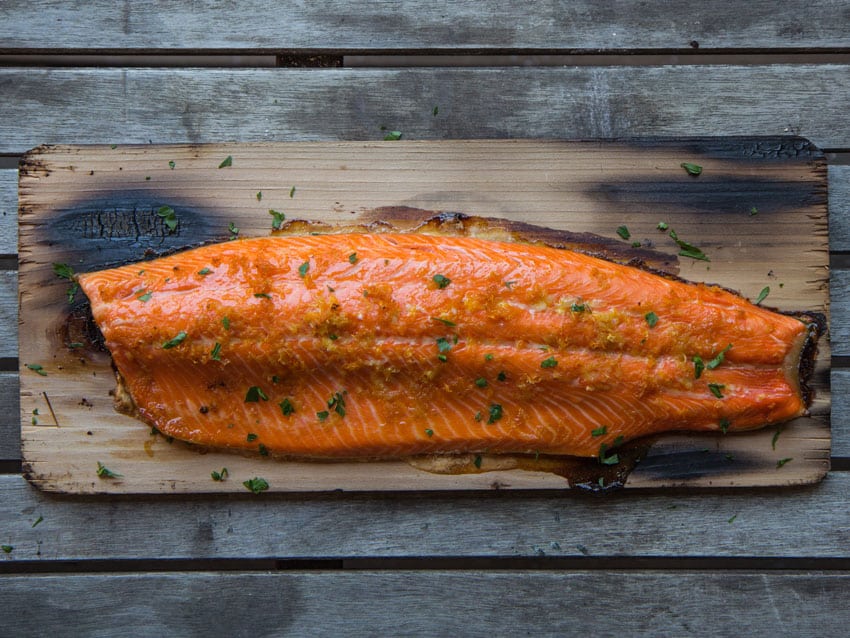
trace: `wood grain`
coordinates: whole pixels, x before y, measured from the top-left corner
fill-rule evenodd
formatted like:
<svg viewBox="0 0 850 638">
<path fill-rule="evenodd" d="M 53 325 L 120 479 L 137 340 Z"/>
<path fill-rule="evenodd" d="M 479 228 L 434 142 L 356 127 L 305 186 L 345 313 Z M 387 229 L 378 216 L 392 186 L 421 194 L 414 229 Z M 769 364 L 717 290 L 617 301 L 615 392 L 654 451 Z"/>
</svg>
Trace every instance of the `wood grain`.
<svg viewBox="0 0 850 638">
<path fill-rule="evenodd" d="M 0 461 L 8 460 L 15 461 L 21 459 L 20 436 L 21 429 L 20 425 L 19 378 L 17 372 L 0 372 L 0 425 Z"/>
<path fill-rule="evenodd" d="M 819 485 L 782 489 L 623 492 L 599 498 L 576 492 L 452 492 L 308 494 L 254 494 L 209 495 L 74 497 L 40 492 L 18 475 L 0 475 L 0 543 L 14 545 L 14 553 L 0 561 L 34 561 L 106 561 L 140 559 L 310 559 L 503 556 L 508 557 L 674 557 L 846 559 L 850 535 L 850 510 L 846 506 L 850 472 L 833 472 Z M 602 531 L 600 520 L 617 520 Z M 32 527 L 40 515 L 44 521 Z"/>
<path fill-rule="evenodd" d="M 178 492 L 241 491 L 243 480 L 262 475 L 275 491 L 401 489 L 563 488 L 563 478 L 536 472 L 488 472 L 454 477 L 417 471 L 405 463 L 287 463 L 220 453 L 199 454 L 179 443 L 169 444 L 133 419 L 114 413 L 109 393 L 114 387 L 108 355 L 69 349 L 68 318 L 67 283 L 53 276 L 51 262 L 69 263 L 79 272 L 143 258 L 146 250 L 160 251 L 228 236 L 228 223 L 235 222 L 242 236 L 267 235 L 271 229 L 270 207 L 289 215 L 341 225 L 387 217 L 386 207 L 398 206 L 490 216 L 612 236 L 619 224 L 628 224 L 634 238 L 675 253 L 675 244 L 655 227 L 662 218 L 684 238 L 697 242 L 711 257 L 711 263 L 683 260 L 679 269 L 684 278 L 713 281 L 755 296 L 765 284 L 773 284 L 770 302 L 786 310 L 828 311 L 825 165 L 804 140 L 713 140 L 677 142 L 583 143 L 512 141 L 334 143 L 243 145 L 42 148 L 27 156 L 21 167 L 21 379 L 24 463 L 27 475 L 43 489 L 78 492 Z M 777 450 L 771 444 L 772 430 L 727 437 L 671 436 L 661 440 L 629 480 L 629 486 L 719 486 L 793 484 L 819 480 L 828 468 L 829 433 L 828 348 L 823 344 L 815 384 L 819 392 L 812 414 L 789 425 Z M 177 232 L 169 235 L 154 211 L 165 203 L 173 206 L 181 223 Z M 678 165 L 684 160 L 699 162 L 705 171 L 696 181 Z M 107 481 L 94 475 L 99 461 L 123 477 Z M 210 471 L 226 465 L 234 481 L 211 482 Z M 48 376 L 36 375 L 26 364 L 42 365 Z M 40 410 L 38 425 L 30 424 L 33 409 Z M 218 167 L 230 155 L 233 166 Z M 778 469 L 780 458 L 795 459 Z"/>
<path fill-rule="evenodd" d="M 43 143 L 149 143 L 383 139 L 382 125 L 402 132 L 405 139 L 523 138 L 576 139 L 655 136 L 803 135 L 824 149 L 850 148 L 850 123 L 834 114 L 843 112 L 850 99 L 850 66 L 777 64 L 760 66 L 650 66 L 442 69 L 56 69 L 0 68 L 0 84 L 5 99 L 0 103 L 0 153 L 21 153 Z"/>
<path fill-rule="evenodd" d="M 17 183 L 18 177 L 16 169 L 0 169 L 0 254 L 15 254 L 17 250 Z"/>
<path fill-rule="evenodd" d="M 842 635 L 850 618 L 843 594 L 850 583 L 847 572 L 778 573 L 772 572 L 652 572 L 614 571 L 559 573 L 526 571 L 508 572 L 455 571 L 333 572 L 231 573 L 226 572 L 17 576 L 0 576 L 0 602 L 8 611 L 0 621 L 5 634 L 23 637 L 67 633 L 70 628 L 76 633 L 98 637 L 128 632 L 135 636 L 192 635 L 241 635 L 247 626 L 256 636 L 425 635 L 503 636 L 507 627 L 535 636 L 595 635 L 734 636 L 743 626 L 754 627 L 753 635 Z"/>
<path fill-rule="evenodd" d="M 278 4 L 255 0 L 240 1 L 238 11 L 215 4 L 172 2 L 166 8 L 152 0 L 124 3 L 96 0 L 78 6 L 41 0 L 6 0 L 0 10 L 0 40 L 5 51 L 27 50 L 107 49 L 114 51 L 206 51 L 273 52 L 281 50 L 398 50 L 540 49 L 612 51 L 638 49 L 693 50 L 695 40 L 700 49 L 798 49 L 847 47 L 850 43 L 846 29 L 848 14 L 846 4 L 836 0 L 807 3 L 802 0 L 788 0 L 779 4 L 765 0 L 748 1 L 746 12 L 723 0 L 708 0 L 696 4 L 681 0 L 644 2 L 639 7 L 626 3 L 601 3 L 588 0 L 537 3 L 532 12 L 520 4 L 467 0 L 439 3 L 417 0 L 401 3 L 389 2 L 330 0 Z"/>
</svg>

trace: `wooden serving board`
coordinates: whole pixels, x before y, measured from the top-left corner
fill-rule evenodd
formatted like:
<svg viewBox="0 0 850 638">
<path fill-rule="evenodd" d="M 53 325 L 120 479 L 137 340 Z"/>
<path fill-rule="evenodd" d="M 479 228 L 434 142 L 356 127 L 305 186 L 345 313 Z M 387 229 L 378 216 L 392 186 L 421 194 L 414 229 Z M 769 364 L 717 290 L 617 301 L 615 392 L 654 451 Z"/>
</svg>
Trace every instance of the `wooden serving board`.
<svg viewBox="0 0 850 638">
<path fill-rule="evenodd" d="M 25 475 L 45 490 L 75 493 L 245 492 L 244 479 L 265 477 L 272 491 L 362 490 L 428 490 L 568 487 L 564 479 L 553 474 L 514 470 L 443 476 L 418 470 L 403 462 L 291 462 L 219 452 L 202 452 L 152 433 L 147 425 L 114 411 L 111 393 L 115 384 L 108 353 L 74 346 L 82 323 L 67 299 L 68 282 L 53 275 L 52 263 L 65 263 L 80 272 L 138 260 L 205 241 L 230 239 L 232 222 L 240 237 L 270 234 L 273 209 L 295 218 L 345 225 L 416 209 L 503 218 L 615 238 L 619 226 L 627 226 L 633 240 L 675 256 L 678 247 L 657 225 L 663 221 L 683 239 L 702 248 L 711 262 L 680 258 L 680 275 L 690 280 L 716 282 L 754 299 L 766 285 L 771 289 L 765 304 L 789 311 L 809 310 L 828 314 L 827 170 L 822 154 L 801 138 L 721 138 L 608 142 L 476 141 L 40 147 L 27 154 L 20 168 L 20 338 L 22 436 Z M 627 487 L 772 486 L 811 483 L 825 476 L 829 463 L 829 340 L 822 338 L 813 384 L 817 394 L 810 416 L 753 433 L 719 436 L 674 434 L 661 438 L 629 478 Z M 171 205 L 180 223 L 170 234 L 156 210 Z M 701 165 L 703 174 L 692 177 L 681 166 L 682 161 Z M 98 462 L 123 476 L 116 478 L 97 477 Z M 227 481 L 213 482 L 210 472 L 228 468 Z"/>
</svg>

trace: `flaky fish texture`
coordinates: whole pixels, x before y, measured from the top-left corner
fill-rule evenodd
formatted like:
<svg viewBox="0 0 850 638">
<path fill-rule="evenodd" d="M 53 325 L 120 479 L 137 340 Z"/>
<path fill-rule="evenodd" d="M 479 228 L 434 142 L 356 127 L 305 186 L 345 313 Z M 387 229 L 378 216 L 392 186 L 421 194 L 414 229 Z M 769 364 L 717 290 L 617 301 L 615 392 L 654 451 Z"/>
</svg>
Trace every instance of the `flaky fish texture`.
<svg viewBox="0 0 850 638">
<path fill-rule="evenodd" d="M 256 451 L 284 456 L 323 458 L 391 458 L 427 454 L 474 453 L 603 456 L 625 440 L 668 431 L 737 431 L 781 422 L 806 413 L 806 394 L 799 374 L 816 333 L 814 323 L 766 309 L 720 287 L 686 282 L 579 252 L 538 243 L 404 232 L 353 232 L 265 237 L 224 242 L 145 262 L 77 276 L 137 416 L 169 436 L 205 446 Z"/>
</svg>

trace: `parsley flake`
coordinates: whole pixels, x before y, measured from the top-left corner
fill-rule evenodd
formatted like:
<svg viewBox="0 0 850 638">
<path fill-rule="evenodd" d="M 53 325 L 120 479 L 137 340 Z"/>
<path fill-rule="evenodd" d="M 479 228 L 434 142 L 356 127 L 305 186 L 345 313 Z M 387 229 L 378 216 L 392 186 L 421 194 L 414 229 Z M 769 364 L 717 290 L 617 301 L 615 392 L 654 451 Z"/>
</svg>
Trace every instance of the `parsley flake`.
<svg viewBox="0 0 850 638">
<path fill-rule="evenodd" d="M 788 458 L 784 458 L 779 460 L 776 465 L 777 469 L 782 467 L 789 462 L 793 460 L 793 456 Z"/>
<path fill-rule="evenodd" d="M 289 197 L 292 198 L 293 198 L 296 190 L 296 186 L 292 186 L 289 193 Z"/>
<path fill-rule="evenodd" d="M 324 421 L 328 419 L 329 417 L 329 412 L 325 410 L 316 413 L 316 415 L 319 421 Z"/>
<path fill-rule="evenodd" d="M 725 384 L 709 383 L 708 387 L 712 395 L 718 398 L 723 398 L 722 390 L 725 388 Z"/>
<path fill-rule="evenodd" d="M 777 449 L 776 448 L 776 444 L 780 435 L 782 431 L 782 427 L 778 427 L 772 438 L 771 445 L 773 450 Z"/>
<path fill-rule="evenodd" d="M 198 275 L 205 276 L 212 273 L 214 271 L 208 267 L 206 267 L 198 271 Z"/>
<path fill-rule="evenodd" d="M 2 544 L 4 545 L 0 545 L 0 548 L 4 553 L 9 554 L 14 550 L 14 546 L 6 544 Z"/>
<path fill-rule="evenodd" d="M 728 344 L 717 356 L 707 363 L 705 365 L 706 369 L 715 369 L 723 362 L 725 357 L 725 353 L 729 351 L 732 347 L 732 344 Z"/>
<path fill-rule="evenodd" d="M 302 278 L 305 278 L 309 270 L 310 265 L 309 262 L 310 261 L 306 261 L 300 265 L 298 269 L 299 276 Z"/>
<path fill-rule="evenodd" d="M 615 465 L 619 463 L 619 457 L 616 453 L 606 456 L 606 452 L 608 451 L 608 445 L 604 443 L 601 443 L 598 458 L 600 463 L 604 465 Z"/>
<path fill-rule="evenodd" d="M 437 345 L 439 353 L 444 353 L 450 351 L 452 347 L 452 342 L 447 339 L 448 338 L 440 337 L 435 340 Z"/>
<path fill-rule="evenodd" d="M 656 313 L 652 312 L 645 313 L 645 319 L 649 327 L 654 328 L 658 321 L 658 317 Z"/>
<path fill-rule="evenodd" d="M 666 231 L 669 227 L 668 223 L 662 221 L 657 224 L 657 229 L 661 231 Z"/>
<path fill-rule="evenodd" d="M 447 287 L 451 283 L 450 279 L 441 274 L 435 274 L 432 279 L 439 289 L 443 289 Z"/>
<path fill-rule="evenodd" d="M 543 368 L 555 368 L 558 364 L 557 360 L 553 357 L 548 357 L 541 362 L 540 367 Z"/>
<path fill-rule="evenodd" d="M 702 167 L 699 165 L 691 163 L 684 162 L 679 165 L 685 169 L 688 174 L 694 176 L 699 176 L 702 172 Z"/>
<path fill-rule="evenodd" d="M 261 443 L 259 444 L 258 445 L 258 450 L 261 456 L 267 456 L 269 455 L 269 451 L 267 447 L 263 444 Z"/>
<path fill-rule="evenodd" d="M 185 331 L 180 331 L 176 336 L 168 340 L 162 344 L 162 349 L 170 349 L 175 347 L 184 341 L 188 335 Z"/>
<path fill-rule="evenodd" d="M 219 165 L 218 167 L 219 169 L 232 166 L 232 159 L 233 159 L 231 155 L 228 155 Z"/>
<path fill-rule="evenodd" d="M 288 416 L 292 415 L 295 411 L 294 406 L 289 398 L 284 398 L 279 404 L 283 415 Z"/>
<path fill-rule="evenodd" d="M 570 308 L 571 312 L 575 312 L 578 313 L 585 312 L 587 309 L 587 305 L 583 303 L 573 303 Z"/>
<path fill-rule="evenodd" d="M 221 321 L 223 326 L 225 330 L 229 330 L 230 328 L 230 320 L 228 316 L 224 316 Z"/>
<path fill-rule="evenodd" d="M 455 323 L 449 320 L 438 317 L 432 317 L 432 319 L 450 327 L 455 327 L 456 325 Z"/>
<path fill-rule="evenodd" d="M 489 407 L 489 417 L 487 423 L 492 424 L 500 420 L 503 416 L 503 407 L 499 404 L 491 404 Z"/>
<path fill-rule="evenodd" d="M 178 222 L 175 211 L 171 206 L 163 205 L 157 209 L 157 215 L 162 218 L 164 223 L 169 230 L 169 232 L 174 232 L 178 226 Z"/>
<path fill-rule="evenodd" d="M 482 464 L 482 456 L 480 455 L 476 455 L 473 462 L 476 468 L 480 469 Z"/>
<path fill-rule="evenodd" d="M 506 288 L 511 289 L 513 285 L 517 283 L 517 281 L 512 281 L 514 280 L 510 281 L 505 281 L 504 284 Z"/>
<path fill-rule="evenodd" d="M 433 437 L 434 433 L 433 429 L 427 428 L 424 431 L 426 435 L 430 438 L 431 437 Z"/>
<path fill-rule="evenodd" d="M 765 286 L 760 292 L 757 298 L 754 303 L 758 305 L 767 298 L 770 292 L 770 286 Z"/>
<path fill-rule="evenodd" d="M 475 385 L 481 388 L 487 387 L 488 384 L 486 379 L 482 377 L 479 378 L 475 380 Z"/>
<path fill-rule="evenodd" d="M 680 249 L 678 255 L 691 258 L 695 260 L 710 261 L 710 260 L 701 249 L 686 242 L 680 239 L 674 230 L 671 230 L 669 234 L 672 239 L 676 242 Z"/>
<path fill-rule="evenodd" d="M 40 364 L 26 364 L 27 368 L 35 372 L 41 376 L 48 376 L 48 374 L 43 368 Z"/>
<path fill-rule="evenodd" d="M 259 298 L 271 299 L 271 296 L 267 293 L 254 293 L 254 297 Z"/>
<path fill-rule="evenodd" d="M 216 342 L 210 354 L 210 359 L 217 361 L 221 361 L 220 356 L 221 348 L 221 344 L 218 342 Z"/>
<path fill-rule="evenodd" d="M 33 528 L 40 524 L 44 520 L 43 516 L 40 515 L 31 526 L 31 528 Z"/>
<path fill-rule="evenodd" d="M 396 141 L 402 138 L 402 131 L 388 131 L 384 137 L 384 141 Z"/>
<path fill-rule="evenodd" d="M 212 480 L 218 482 L 226 480 L 229 474 L 229 473 L 226 467 L 222 467 L 221 471 L 212 471 L 211 476 Z"/>
<path fill-rule="evenodd" d="M 260 493 L 269 489 L 269 485 L 267 481 L 263 478 L 259 477 L 254 477 L 254 478 L 244 481 L 243 484 L 248 490 L 255 494 L 260 494 Z"/>
<path fill-rule="evenodd" d="M 244 402 L 259 402 L 261 398 L 263 401 L 267 401 L 268 397 L 260 387 L 256 386 L 252 386 L 247 390 Z"/>
<path fill-rule="evenodd" d="M 73 304 L 76 293 L 79 289 L 79 285 L 75 280 L 75 274 L 72 268 L 66 264 L 60 263 L 52 263 L 53 270 L 56 275 L 62 278 L 68 279 L 71 283 L 67 291 L 68 304 Z"/>
<path fill-rule="evenodd" d="M 492 353 L 488 353 L 484 355 L 484 359 L 487 361 L 491 361 L 494 359 L 494 355 Z"/>
<path fill-rule="evenodd" d="M 272 223 L 272 227 L 274 230 L 278 230 L 281 228 L 282 224 L 285 219 L 285 214 L 277 211 L 273 209 L 269 209 L 268 212 L 273 218 Z"/>
<path fill-rule="evenodd" d="M 252 442 L 258 439 L 259 438 L 257 434 L 255 433 L 248 433 L 246 437 L 247 442 Z"/>
<path fill-rule="evenodd" d="M 591 431 L 591 436 L 594 437 L 604 436 L 607 432 L 607 426 L 603 425 L 602 427 L 596 428 Z"/>
<path fill-rule="evenodd" d="M 347 394 L 344 390 L 341 392 L 336 392 L 327 403 L 328 408 L 333 410 L 341 417 L 345 417 L 346 413 L 344 395 Z"/>
<path fill-rule="evenodd" d="M 175 161 L 171 160 L 168 163 L 169 168 L 172 170 L 174 170 L 176 166 L 176 165 Z"/>
<path fill-rule="evenodd" d="M 433 116 L 437 116 L 439 111 L 439 109 L 437 105 L 435 105 L 432 110 L 432 114 Z"/>
<path fill-rule="evenodd" d="M 437 357 L 441 362 L 447 362 L 447 356 L 444 354 L 438 354 Z"/>
<path fill-rule="evenodd" d="M 730 420 L 724 417 L 720 419 L 719 423 L 722 434 L 726 434 L 731 424 Z"/>
<path fill-rule="evenodd" d="M 702 373 L 705 368 L 705 365 L 702 359 L 698 356 L 693 356 L 694 370 L 694 378 L 697 379 L 701 378 Z"/>
<path fill-rule="evenodd" d="M 622 225 L 617 228 L 616 232 L 622 239 L 626 240 L 630 239 L 631 235 L 629 229 L 624 225 Z"/>
<path fill-rule="evenodd" d="M 727 523 L 730 524 L 734 523 L 738 515 L 737 513 L 735 514 L 727 520 Z"/>
<path fill-rule="evenodd" d="M 144 303 L 150 300 L 152 296 L 152 294 L 148 291 L 136 298 L 140 301 Z"/>
<path fill-rule="evenodd" d="M 118 478 L 123 476 L 109 469 L 105 466 L 99 461 L 97 463 L 97 468 L 96 472 L 98 477 L 103 478 Z"/>
<path fill-rule="evenodd" d="M 477 423 L 478 422 L 482 421 L 483 417 L 483 413 L 481 411 L 477 411 L 474 417 L 474 419 Z"/>
<path fill-rule="evenodd" d="M 353 264 L 357 264 L 358 258 L 356 252 L 349 254 L 348 259 L 349 263 Z"/>
<path fill-rule="evenodd" d="M 504 371 L 500 371 L 497 375 L 497 380 L 501 382 L 503 382 L 507 379 L 507 375 Z"/>
</svg>

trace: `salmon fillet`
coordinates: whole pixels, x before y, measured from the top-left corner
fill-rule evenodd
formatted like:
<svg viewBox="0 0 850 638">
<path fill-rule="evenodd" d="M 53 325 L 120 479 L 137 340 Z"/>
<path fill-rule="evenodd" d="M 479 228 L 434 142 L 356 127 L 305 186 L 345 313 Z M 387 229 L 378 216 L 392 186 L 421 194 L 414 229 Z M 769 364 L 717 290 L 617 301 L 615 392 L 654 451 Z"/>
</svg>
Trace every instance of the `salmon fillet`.
<svg viewBox="0 0 850 638">
<path fill-rule="evenodd" d="M 384 458 L 437 453 L 522 453 L 603 457 L 622 442 L 662 431 L 745 431 L 804 414 L 806 402 L 799 375 L 801 356 L 813 326 L 799 319 L 767 310 L 719 287 L 690 283 L 572 251 L 534 244 L 409 233 L 352 233 L 244 239 L 206 246 L 151 261 L 77 276 L 137 415 L 163 433 L 196 444 L 286 456 L 328 458 Z"/>
</svg>

